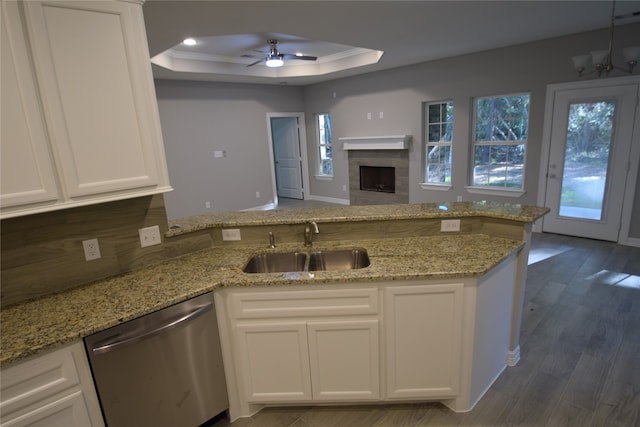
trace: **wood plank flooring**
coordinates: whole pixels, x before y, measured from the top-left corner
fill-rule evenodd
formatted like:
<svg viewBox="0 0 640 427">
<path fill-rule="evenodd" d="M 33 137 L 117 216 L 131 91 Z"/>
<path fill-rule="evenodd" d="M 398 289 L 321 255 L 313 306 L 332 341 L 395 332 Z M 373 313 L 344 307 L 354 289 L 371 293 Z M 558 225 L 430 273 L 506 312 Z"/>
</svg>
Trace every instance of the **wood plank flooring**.
<svg viewBox="0 0 640 427">
<path fill-rule="evenodd" d="M 640 426 L 640 248 L 625 247 L 611 243 L 556 235 L 534 233 L 531 259 L 553 255 L 529 266 L 521 339 L 521 360 L 517 366 L 507 368 L 471 412 L 455 413 L 438 403 L 318 407 L 266 408 L 252 417 L 231 423 L 224 419 L 215 423 L 213 427 L 321 427 L 514 426 L 620 426 L 629 427 Z"/>
</svg>

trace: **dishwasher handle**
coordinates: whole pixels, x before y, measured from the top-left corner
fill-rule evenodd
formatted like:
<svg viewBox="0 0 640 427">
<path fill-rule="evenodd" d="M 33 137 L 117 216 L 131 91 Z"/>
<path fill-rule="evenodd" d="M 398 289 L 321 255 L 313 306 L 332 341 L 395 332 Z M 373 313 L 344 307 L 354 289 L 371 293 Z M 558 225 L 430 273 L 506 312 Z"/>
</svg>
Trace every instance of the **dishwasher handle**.
<svg viewBox="0 0 640 427">
<path fill-rule="evenodd" d="M 146 330 L 141 331 L 132 336 L 123 337 L 121 336 L 116 336 L 114 340 L 111 338 L 105 341 L 96 344 L 92 349 L 93 355 L 100 355 L 114 350 L 119 347 L 136 343 L 174 327 L 192 320 L 204 314 L 213 309 L 213 304 L 209 303 L 194 310 L 180 317 L 174 318 L 159 326 L 155 326 Z"/>
</svg>

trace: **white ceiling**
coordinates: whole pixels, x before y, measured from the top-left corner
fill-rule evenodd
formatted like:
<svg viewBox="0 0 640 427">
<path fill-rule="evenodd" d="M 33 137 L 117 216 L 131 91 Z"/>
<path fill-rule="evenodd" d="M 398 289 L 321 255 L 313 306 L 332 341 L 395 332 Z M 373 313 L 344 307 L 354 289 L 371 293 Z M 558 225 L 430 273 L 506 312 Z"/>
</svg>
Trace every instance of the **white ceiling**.
<svg viewBox="0 0 640 427">
<path fill-rule="evenodd" d="M 608 27 L 610 22 L 612 1 L 521 0 L 429 1 L 291 1 L 145 0 L 144 13 L 151 57 L 177 46 L 185 37 L 210 38 L 208 43 L 197 47 L 206 58 L 196 69 L 190 66 L 178 67 L 192 72 L 177 72 L 154 65 L 155 78 L 254 83 L 303 85 L 380 70 Z M 278 47 L 281 52 L 290 53 L 302 52 L 307 55 L 318 56 L 320 63 L 330 55 L 356 48 L 361 48 L 384 52 L 379 61 L 368 65 L 355 61 L 350 62 L 351 68 L 344 69 L 347 61 L 339 67 L 319 68 L 306 61 L 288 61 L 283 68 L 269 69 L 262 64 L 250 68 L 245 65 L 260 58 L 256 51 L 267 51 L 266 38 L 277 38 L 281 41 Z M 640 21 L 640 1 L 618 0 L 616 4 L 616 26 Z M 607 48 L 607 39 L 594 48 Z M 254 59 L 241 57 L 248 54 L 258 56 Z"/>
</svg>

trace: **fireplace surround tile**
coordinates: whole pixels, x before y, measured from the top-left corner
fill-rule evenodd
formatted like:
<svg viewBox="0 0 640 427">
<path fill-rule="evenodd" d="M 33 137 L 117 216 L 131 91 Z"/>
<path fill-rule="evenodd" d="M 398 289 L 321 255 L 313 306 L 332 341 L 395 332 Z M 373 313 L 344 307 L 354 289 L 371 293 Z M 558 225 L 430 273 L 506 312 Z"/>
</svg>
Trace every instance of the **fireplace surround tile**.
<svg viewBox="0 0 640 427">
<path fill-rule="evenodd" d="M 369 205 L 388 204 L 409 203 L 409 159 L 408 150 L 351 150 L 348 155 L 349 163 L 349 178 L 350 200 L 350 205 Z M 373 191 L 366 191 L 360 190 L 360 166 L 391 167 L 395 167 L 395 193 L 388 193 Z"/>
</svg>

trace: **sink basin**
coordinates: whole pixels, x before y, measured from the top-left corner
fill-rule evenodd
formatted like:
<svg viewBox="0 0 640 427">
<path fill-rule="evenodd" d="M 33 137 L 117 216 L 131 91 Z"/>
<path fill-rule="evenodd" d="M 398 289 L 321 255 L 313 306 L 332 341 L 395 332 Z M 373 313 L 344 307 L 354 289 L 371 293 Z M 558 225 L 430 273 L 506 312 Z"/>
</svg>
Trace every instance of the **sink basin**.
<svg viewBox="0 0 640 427">
<path fill-rule="evenodd" d="M 370 265 L 370 261 L 366 250 L 362 249 L 346 249 L 344 250 L 331 250 L 314 252 L 310 254 L 308 269 L 310 271 L 325 271 L 348 270 L 364 268 Z"/>
<path fill-rule="evenodd" d="M 289 253 L 268 253 L 256 255 L 251 257 L 243 269 L 244 273 L 268 273 L 285 272 L 304 271 L 307 258 L 307 254 L 299 252 L 293 252 Z"/>
<path fill-rule="evenodd" d="M 366 249 L 354 249 L 322 250 L 309 253 L 300 252 L 278 253 L 267 253 L 255 255 L 249 259 L 242 271 L 246 273 L 268 273 L 291 272 L 314 271 L 330 271 L 359 269 L 371 265 Z"/>
</svg>

